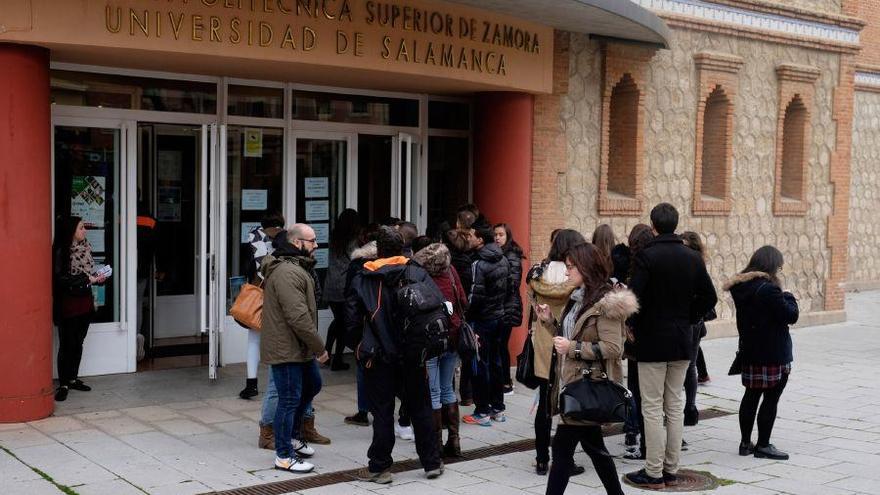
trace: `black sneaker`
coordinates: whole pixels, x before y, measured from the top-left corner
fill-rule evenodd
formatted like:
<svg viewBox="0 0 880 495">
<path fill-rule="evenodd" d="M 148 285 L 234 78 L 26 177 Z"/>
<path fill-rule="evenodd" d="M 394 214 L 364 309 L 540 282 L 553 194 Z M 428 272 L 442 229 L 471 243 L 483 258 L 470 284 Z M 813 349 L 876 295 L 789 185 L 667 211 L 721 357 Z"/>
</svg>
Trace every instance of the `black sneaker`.
<svg viewBox="0 0 880 495">
<path fill-rule="evenodd" d="M 684 409 L 684 420 L 683 422 L 684 426 L 696 426 L 699 421 L 699 411 L 696 406 L 692 406 Z"/>
<path fill-rule="evenodd" d="M 679 480 L 676 474 L 672 474 L 665 471 L 663 473 L 663 480 L 667 488 L 668 487 L 673 487 L 679 485 Z"/>
<path fill-rule="evenodd" d="M 352 425 L 365 427 L 370 426 L 369 419 L 366 412 L 359 412 L 351 416 L 344 418 L 344 423 Z"/>
<path fill-rule="evenodd" d="M 570 476 L 577 476 L 582 474 L 585 472 L 585 468 L 581 465 L 572 465 Z"/>
<path fill-rule="evenodd" d="M 624 482 L 634 487 L 658 490 L 664 489 L 666 486 L 663 478 L 655 478 L 648 475 L 644 469 L 624 475 Z"/>
<path fill-rule="evenodd" d="M 789 454 L 778 450 L 774 445 L 770 444 L 766 446 L 756 446 L 754 450 L 754 457 L 759 458 L 763 458 L 775 460 L 789 460 Z"/>
<path fill-rule="evenodd" d="M 543 476 L 547 475 L 547 474 L 549 470 L 548 463 L 546 462 L 536 462 L 536 464 L 535 468 L 536 474 Z"/>
<path fill-rule="evenodd" d="M 55 397 L 54 397 L 56 402 L 60 402 L 65 401 L 68 395 L 69 391 L 68 386 L 61 386 L 56 390 Z"/>
<path fill-rule="evenodd" d="M 630 452 L 626 452 L 622 457 L 628 460 L 646 460 L 645 452 L 638 448 Z"/>
<path fill-rule="evenodd" d="M 748 456 L 754 454 L 755 450 L 755 445 L 749 441 L 749 443 L 741 442 L 739 446 L 739 456 Z"/>
<path fill-rule="evenodd" d="M 82 380 L 77 379 L 70 382 L 68 386 L 71 389 L 79 391 L 87 392 L 92 390 L 92 388 L 81 381 Z"/>
</svg>

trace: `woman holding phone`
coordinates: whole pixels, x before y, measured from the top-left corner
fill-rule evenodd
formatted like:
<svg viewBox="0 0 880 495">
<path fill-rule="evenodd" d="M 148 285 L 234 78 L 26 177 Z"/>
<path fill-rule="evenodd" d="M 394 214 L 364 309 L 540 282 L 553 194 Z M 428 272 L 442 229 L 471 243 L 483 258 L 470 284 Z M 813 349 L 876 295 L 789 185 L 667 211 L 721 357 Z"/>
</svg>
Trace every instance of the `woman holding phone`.
<svg viewBox="0 0 880 495">
<path fill-rule="evenodd" d="M 91 247 L 86 237 L 86 230 L 82 219 L 76 215 L 57 221 L 53 249 L 53 316 L 59 332 L 59 348 L 57 358 L 59 385 L 55 395 L 55 401 L 65 401 L 70 389 L 81 391 L 91 391 L 90 387 L 78 379 L 78 371 L 82 355 L 84 341 L 95 310 L 92 292 L 92 285 L 103 283 L 106 279 L 105 275 L 95 276 L 94 260 L 91 253 Z"/>
</svg>

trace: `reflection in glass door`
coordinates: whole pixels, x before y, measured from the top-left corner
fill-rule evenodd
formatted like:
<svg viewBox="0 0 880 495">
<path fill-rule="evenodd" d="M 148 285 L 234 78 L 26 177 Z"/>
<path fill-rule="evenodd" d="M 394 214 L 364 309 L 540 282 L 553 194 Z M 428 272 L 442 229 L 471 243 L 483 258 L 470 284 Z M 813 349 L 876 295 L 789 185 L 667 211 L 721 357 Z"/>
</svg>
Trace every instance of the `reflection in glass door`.
<svg viewBox="0 0 880 495">
<path fill-rule="evenodd" d="M 54 130 L 54 221 L 73 215 L 81 217 L 86 225 L 87 235 L 96 264 L 112 266 L 114 274 L 104 285 L 92 287 L 97 311 L 85 342 L 80 374 L 84 376 L 128 371 L 128 337 L 121 324 L 125 319 L 123 300 L 127 264 L 122 250 L 125 226 L 122 215 L 125 195 L 123 185 L 125 174 L 125 129 L 120 125 L 114 128 L 74 125 L 55 125 Z"/>
</svg>

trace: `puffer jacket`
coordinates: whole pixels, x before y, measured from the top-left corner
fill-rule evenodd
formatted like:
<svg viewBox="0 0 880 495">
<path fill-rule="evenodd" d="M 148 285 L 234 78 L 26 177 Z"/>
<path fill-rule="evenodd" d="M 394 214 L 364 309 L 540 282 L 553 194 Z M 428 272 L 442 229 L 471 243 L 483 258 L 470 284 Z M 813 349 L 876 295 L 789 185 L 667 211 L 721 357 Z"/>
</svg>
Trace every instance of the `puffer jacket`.
<svg viewBox="0 0 880 495">
<path fill-rule="evenodd" d="M 509 290 L 504 307 L 504 317 L 502 321 L 503 325 L 507 327 L 514 328 L 522 325 L 523 311 L 523 307 L 522 298 L 520 292 L 523 272 L 522 267 L 522 256 L 513 249 L 507 248 L 503 253 L 509 264 Z"/>
<path fill-rule="evenodd" d="M 469 296 L 468 321 L 485 321 L 500 320 L 504 315 L 505 303 L 509 290 L 509 264 L 497 243 L 491 243 L 483 246 L 476 254 L 471 270 L 473 282 Z"/>
<path fill-rule="evenodd" d="M 560 261 L 538 263 L 530 269 L 527 276 L 529 308 L 529 325 L 531 329 L 531 337 L 535 354 L 534 371 L 537 378 L 549 379 L 551 363 L 550 357 L 552 353 L 554 333 L 543 331 L 541 326 L 536 324 L 537 320 L 534 306 L 544 304 L 549 306 L 554 317 L 559 320 L 573 290 L 575 286 L 567 281 L 567 276 L 564 263 Z"/>
<path fill-rule="evenodd" d="M 453 312 L 450 317 L 452 342 L 457 344 L 458 331 L 464 316 L 462 312 L 468 308 L 468 302 L 460 280 L 455 268 L 450 265 L 450 254 L 448 248 L 441 243 L 433 243 L 414 254 L 413 260 L 427 271 L 444 296 L 453 306 Z"/>
<path fill-rule="evenodd" d="M 447 233 L 447 246 L 450 252 L 451 258 L 451 264 L 456 270 L 460 277 L 465 294 L 470 294 L 472 283 L 472 272 L 471 268 L 474 260 L 472 251 L 469 246 L 469 240 L 468 235 L 464 231 L 456 230 L 452 230 Z"/>
<path fill-rule="evenodd" d="M 749 272 L 739 274 L 724 285 L 724 289 L 730 291 L 736 307 L 736 320 L 739 337 L 739 355 L 742 365 L 783 365 L 793 362 L 793 344 L 788 326 L 797 322 L 800 313 L 797 302 L 791 293 L 785 292 L 764 272 Z"/>
<path fill-rule="evenodd" d="M 265 279 L 260 346 L 261 361 L 267 364 L 296 363 L 308 362 L 324 352 L 324 344 L 317 332 L 317 310 L 315 294 L 315 281 L 311 274 L 316 260 L 289 244 L 278 248 L 272 255 L 266 255 L 261 264 L 261 271 Z"/>
<path fill-rule="evenodd" d="M 328 303 L 333 303 L 344 302 L 345 298 L 345 287 L 347 279 L 347 272 L 352 259 L 351 254 L 357 246 L 352 242 L 347 248 L 344 253 L 338 253 L 331 250 L 329 256 L 328 267 L 324 281 L 323 290 L 323 300 Z"/>
<path fill-rule="evenodd" d="M 555 378 L 548 388 L 550 411 L 551 416 L 559 414 L 559 396 L 563 387 L 571 383 L 581 380 L 585 371 L 593 367 L 590 378 L 599 379 L 602 371 L 602 365 L 596 365 L 597 356 L 593 353 L 592 344 L 596 342 L 601 352 L 608 378 L 619 384 L 623 384 L 623 369 L 621 360 L 625 335 L 625 320 L 638 310 L 638 303 L 634 294 L 628 289 L 616 289 L 610 291 L 578 317 L 571 346 L 567 354 L 558 356 L 554 363 Z M 557 334 L 557 329 L 552 323 L 539 322 L 544 332 Z M 561 417 L 562 423 L 573 425 L 588 425 L 596 423 L 574 421 Z M 559 321 L 563 321 L 573 304 L 569 303 Z M 582 343 L 580 356 L 575 352 L 577 342 Z"/>
</svg>

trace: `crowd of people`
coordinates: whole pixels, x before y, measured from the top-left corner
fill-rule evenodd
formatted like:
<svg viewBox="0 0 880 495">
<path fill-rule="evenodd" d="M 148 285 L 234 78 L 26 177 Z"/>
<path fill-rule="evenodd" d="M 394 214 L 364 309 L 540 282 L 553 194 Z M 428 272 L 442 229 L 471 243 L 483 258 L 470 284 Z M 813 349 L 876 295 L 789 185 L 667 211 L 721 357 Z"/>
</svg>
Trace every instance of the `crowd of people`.
<svg viewBox="0 0 880 495">
<path fill-rule="evenodd" d="M 428 480 L 444 474 L 444 459 L 461 457 L 460 424 L 488 427 L 506 421 L 505 395 L 513 392 L 509 346 L 511 330 L 526 323 L 535 381 L 535 473 L 548 476 L 546 494 L 563 494 L 571 477 L 586 471 L 573 460 L 580 443 L 608 494 L 624 493 L 615 463 L 605 446 L 600 422 L 574 419 L 563 412 L 560 396 L 565 387 L 584 377 L 624 384 L 633 395 L 624 427 L 628 458 L 644 459 L 644 468 L 621 477 L 629 485 L 656 490 L 676 485 L 685 426 L 697 424 L 696 388 L 709 380 L 700 348 L 707 322 L 715 318 L 716 292 L 706 267 L 706 248 L 697 232 L 676 233 L 679 217 L 675 207 L 663 202 L 651 210 L 651 225 L 637 224 L 621 244 L 609 225 L 598 225 L 589 241 L 573 228 L 553 231 L 549 252 L 522 275 L 525 256 L 508 224 L 491 224 L 474 204 L 459 208 L 454 226 L 440 227 L 434 237 L 420 235 L 415 224 L 395 219 L 363 226 L 354 210 L 343 210 L 330 237 L 329 267 L 321 278 L 316 270 L 317 234 L 308 224 L 288 226 L 280 215 L 270 215 L 251 233 L 248 278 L 263 287 L 262 328 L 249 331 L 248 376 L 242 399 L 257 396 L 257 364 L 269 365 L 269 378 L 263 397 L 258 446 L 275 451 L 274 468 L 297 473 L 313 471 L 314 445 L 332 441 L 317 431 L 312 401 L 322 389 L 320 365 L 344 371 L 344 348 L 355 350 L 358 410 L 344 422 L 373 429 L 368 465 L 357 473 L 360 481 L 391 483 L 392 452 L 396 439 L 413 440 Z M 745 268 L 724 284 L 734 300 L 740 345 L 729 373 L 740 374 L 746 390 L 740 408 L 741 441 L 737 453 L 761 458 L 788 459 L 788 455 L 769 443 L 779 400 L 791 373 L 793 356 L 789 326 L 798 320 L 798 303 L 779 281 L 784 259 L 778 249 L 767 245 L 755 251 Z M 61 340 L 58 356 L 59 384 L 55 399 L 64 400 L 70 390 L 90 390 L 77 376 L 82 345 L 94 308 L 91 286 L 105 281 L 96 274 L 81 219 L 59 222 L 54 245 L 55 314 Z M 334 317 L 325 342 L 318 334 L 318 306 L 329 306 Z M 752 430 L 757 419 L 757 442 L 752 442 Z M 473 413 L 462 415 L 459 408 L 471 406 Z"/>
</svg>

